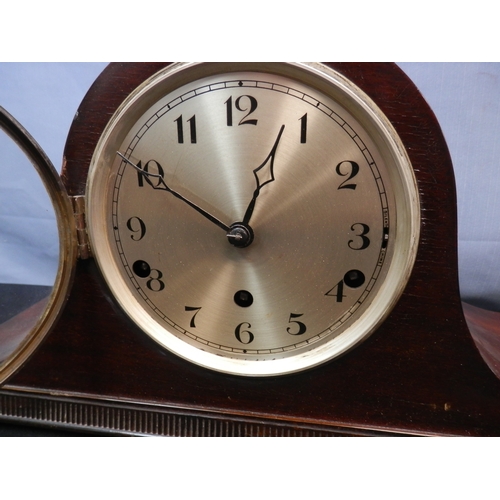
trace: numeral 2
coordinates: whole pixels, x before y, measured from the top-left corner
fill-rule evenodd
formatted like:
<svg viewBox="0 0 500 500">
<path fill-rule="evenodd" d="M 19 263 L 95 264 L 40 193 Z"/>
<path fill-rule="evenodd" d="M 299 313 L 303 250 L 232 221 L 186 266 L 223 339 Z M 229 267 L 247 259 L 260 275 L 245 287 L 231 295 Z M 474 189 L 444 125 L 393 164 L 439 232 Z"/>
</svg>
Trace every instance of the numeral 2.
<svg viewBox="0 0 500 500">
<path fill-rule="evenodd" d="M 341 161 L 336 167 L 336 171 L 338 175 L 345 177 L 347 176 L 347 179 L 339 185 L 338 189 L 348 189 L 355 190 L 358 184 L 348 182 L 357 175 L 359 171 L 359 166 L 356 162 L 352 161 Z"/>
</svg>

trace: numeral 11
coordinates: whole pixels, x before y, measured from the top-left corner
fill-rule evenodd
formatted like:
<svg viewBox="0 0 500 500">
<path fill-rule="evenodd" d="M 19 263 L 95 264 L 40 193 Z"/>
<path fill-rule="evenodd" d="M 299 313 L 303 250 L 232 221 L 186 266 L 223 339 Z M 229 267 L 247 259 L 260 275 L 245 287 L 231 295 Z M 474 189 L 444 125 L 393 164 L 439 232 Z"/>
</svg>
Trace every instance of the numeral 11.
<svg viewBox="0 0 500 500">
<path fill-rule="evenodd" d="M 189 124 L 190 136 L 190 142 L 194 144 L 197 142 L 196 131 L 196 119 L 194 114 L 190 119 L 186 120 Z M 183 118 L 181 114 L 174 122 L 177 124 L 177 128 L 178 142 L 180 144 L 184 143 L 184 133 Z"/>
</svg>

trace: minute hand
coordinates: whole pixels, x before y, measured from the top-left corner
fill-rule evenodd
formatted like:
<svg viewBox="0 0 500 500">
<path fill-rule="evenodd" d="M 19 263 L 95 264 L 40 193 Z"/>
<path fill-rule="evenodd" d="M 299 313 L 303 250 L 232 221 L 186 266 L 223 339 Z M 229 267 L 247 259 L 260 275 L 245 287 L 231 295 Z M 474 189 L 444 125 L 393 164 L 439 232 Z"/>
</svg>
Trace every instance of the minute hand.
<svg viewBox="0 0 500 500">
<path fill-rule="evenodd" d="M 253 170 L 254 175 L 256 179 L 257 186 L 254 192 L 251 200 L 247 208 L 242 222 L 244 225 L 248 225 L 254 210 L 257 198 L 259 196 L 261 188 L 265 185 L 275 180 L 274 173 L 274 162 L 276 153 L 285 125 L 282 125 L 279 132 L 276 140 L 269 154 L 260 166 Z"/>
<path fill-rule="evenodd" d="M 162 175 L 158 174 L 150 174 L 136 165 L 118 151 L 117 153 L 125 162 L 133 167 L 141 173 L 148 184 L 154 189 L 163 190 L 169 192 L 177 198 L 183 201 L 213 223 L 227 232 L 230 232 L 230 227 L 225 224 L 217 218 L 206 211 L 183 196 L 179 193 L 171 189 L 165 182 Z M 159 180 L 155 186 L 149 177 L 152 177 Z"/>
</svg>

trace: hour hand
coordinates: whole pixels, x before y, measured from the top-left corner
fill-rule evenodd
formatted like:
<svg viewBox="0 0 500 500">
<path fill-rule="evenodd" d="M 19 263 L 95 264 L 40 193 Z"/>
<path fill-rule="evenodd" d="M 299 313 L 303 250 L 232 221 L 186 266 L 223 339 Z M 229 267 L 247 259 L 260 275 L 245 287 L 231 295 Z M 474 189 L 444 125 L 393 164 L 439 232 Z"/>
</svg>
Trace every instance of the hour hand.
<svg viewBox="0 0 500 500">
<path fill-rule="evenodd" d="M 187 204 L 213 223 L 228 233 L 230 231 L 230 227 L 225 224 L 217 218 L 189 200 L 179 193 L 171 189 L 165 182 L 161 174 L 153 174 L 145 171 L 131 161 L 118 151 L 116 152 L 124 161 L 140 172 L 148 184 L 154 189 L 162 190 L 170 192 L 174 196 Z M 152 182 L 151 178 L 156 179 L 156 182 Z"/>
<path fill-rule="evenodd" d="M 248 206 L 242 221 L 243 225 L 248 225 L 254 210 L 257 199 L 260 193 L 261 188 L 267 184 L 275 180 L 274 173 L 274 162 L 276 153 L 285 125 L 282 124 L 275 142 L 269 154 L 261 165 L 254 169 L 253 171 L 256 181 L 256 187 L 251 200 Z"/>
</svg>

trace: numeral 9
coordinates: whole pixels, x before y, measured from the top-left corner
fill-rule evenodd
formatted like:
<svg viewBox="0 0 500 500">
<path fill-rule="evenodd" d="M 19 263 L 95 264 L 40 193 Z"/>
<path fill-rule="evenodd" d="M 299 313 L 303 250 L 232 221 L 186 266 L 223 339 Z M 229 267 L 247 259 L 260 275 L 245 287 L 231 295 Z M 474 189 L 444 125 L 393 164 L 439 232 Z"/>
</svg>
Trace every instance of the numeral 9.
<svg viewBox="0 0 500 500">
<path fill-rule="evenodd" d="M 133 216 L 129 219 L 126 224 L 128 229 L 132 232 L 131 239 L 135 241 L 139 241 L 145 236 L 146 232 L 146 227 L 144 222 L 138 217 Z"/>
</svg>

